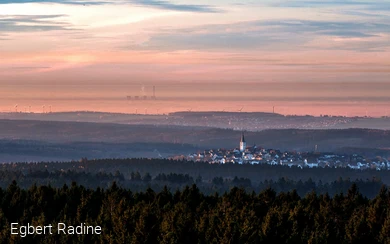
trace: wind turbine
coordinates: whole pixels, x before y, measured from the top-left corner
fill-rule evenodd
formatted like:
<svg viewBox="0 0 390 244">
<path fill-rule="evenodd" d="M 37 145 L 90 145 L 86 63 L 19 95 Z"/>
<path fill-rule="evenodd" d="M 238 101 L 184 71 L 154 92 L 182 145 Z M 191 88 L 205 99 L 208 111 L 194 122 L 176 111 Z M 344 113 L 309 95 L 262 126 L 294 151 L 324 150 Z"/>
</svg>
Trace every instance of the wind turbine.
<svg viewBox="0 0 390 244">
<path fill-rule="evenodd" d="M 242 106 L 241 108 L 237 111 L 242 112 L 243 108 Z"/>
<path fill-rule="evenodd" d="M 15 107 L 15 112 L 17 113 L 18 104 L 16 104 Z"/>
<path fill-rule="evenodd" d="M 45 105 L 43 105 L 42 108 L 43 113 L 45 113 Z"/>
<path fill-rule="evenodd" d="M 191 108 L 186 111 L 190 112 L 192 111 L 192 108 Z"/>
<path fill-rule="evenodd" d="M 158 154 L 159 158 L 163 158 L 159 151 L 156 149 L 154 149 L 154 152 Z"/>
</svg>

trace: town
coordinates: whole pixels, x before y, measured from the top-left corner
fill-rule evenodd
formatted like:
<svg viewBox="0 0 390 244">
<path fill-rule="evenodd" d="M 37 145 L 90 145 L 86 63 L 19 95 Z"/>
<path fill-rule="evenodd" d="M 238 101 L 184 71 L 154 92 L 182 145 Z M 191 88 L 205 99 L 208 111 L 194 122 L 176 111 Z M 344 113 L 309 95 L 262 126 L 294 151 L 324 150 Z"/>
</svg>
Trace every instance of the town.
<svg viewBox="0 0 390 244">
<path fill-rule="evenodd" d="M 297 152 L 293 151 L 289 152 L 283 152 L 279 150 L 271 149 L 266 149 L 255 145 L 251 146 L 247 146 L 245 139 L 244 133 L 242 133 L 240 143 L 238 148 L 230 149 L 215 149 L 205 150 L 202 152 L 195 153 L 182 157 L 187 160 L 198 162 L 208 162 L 214 164 L 226 164 L 230 163 L 239 164 L 258 164 L 281 165 L 285 165 L 290 167 L 311 168 L 318 167 L 347 168 L 363 170 L 367 169 L 382 170 L 390 170 L 390 161 L 386 158 L 379 156 L 373 158 L 369 158 L 356 154 L 349 155 L 345 154 L 326 153 L 314 151 L 310 152 Z"/>
</svg>

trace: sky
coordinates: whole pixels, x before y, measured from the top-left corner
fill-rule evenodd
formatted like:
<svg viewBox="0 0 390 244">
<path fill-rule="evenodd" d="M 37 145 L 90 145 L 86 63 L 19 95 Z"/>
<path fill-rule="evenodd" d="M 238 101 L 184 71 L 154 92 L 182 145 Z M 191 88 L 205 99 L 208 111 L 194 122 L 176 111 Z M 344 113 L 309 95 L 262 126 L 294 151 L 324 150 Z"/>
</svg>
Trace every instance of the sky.
<svg viewBox="0 0 390 244">
<path fill-rule="evenodd" d="M 199 0 L 91 0 L 0 0 L 0 84 L 11 98 L 31 91 L 31 85 L 53 86 L 64 85 L 74 86 L 86 84 L 112 85 L 119 84 L 162 84 L 198 82 L 206 84 L 230 84 L 230 92 L 234 92 L 234 86 L 241 83 L 262 84 L 282 84 L 293 87 L 305 87 L 307 83 L 312 88 L 306 92 L 322 97 L 341 92 L 337 88 L 339 84 L 360 83 L 348 96 L 365 95 L 375 97 L 375 92 L 384 97 L 388 96 L 390 89 L 390 1 L 358 0 L 218 0 L 211 1 Z M 335 84 L 328 89 L 320 90 L 313 84 Z M 284 90 L 276 95 L 283 96 L 289 92 Z M 106 90 L 102 89 L 94 92 L 104 94 Z M 16 85 L 20 93 L 14 93 Z"/>
</svg>

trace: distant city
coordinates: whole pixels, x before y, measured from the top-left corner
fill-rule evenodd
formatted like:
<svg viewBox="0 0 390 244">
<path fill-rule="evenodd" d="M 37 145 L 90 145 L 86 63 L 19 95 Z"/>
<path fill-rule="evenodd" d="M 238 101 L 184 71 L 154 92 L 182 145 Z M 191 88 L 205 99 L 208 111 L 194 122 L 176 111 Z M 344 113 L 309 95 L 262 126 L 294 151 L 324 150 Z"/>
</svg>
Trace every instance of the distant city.
<svg viewBox="0 0 390 244">
<path fill-rule="evenodd" d="M 176 156 L 171 158 L 176 159 L 183 158 L 187 160 L 198 162 L 207 162 L 213 164 L 257 164 L 280 165 L 284 165 L 289 167 L 310 168 L 324 167 L 339 168 L 348 168 L 360 170 L 390 170 L 390 162 L 387 158 L 379 156 L 373 158 L 369 158 L 356 154 L 347 155 L 347 154 L 326 153 L 317 151 L 317 145 L 314 146 L 314 151 L 310 152 L 299 152 L 291 151 L 284 152 L 274 149 L 266 149 L 256 145 L 248 146 L 247 145 L 244 134 L 243 132 L 239 143 L 239 147 L 231 149 L 214 149 L 204 150 L 203 152 L 193 153 L 186 156 Z"/>
</svg>

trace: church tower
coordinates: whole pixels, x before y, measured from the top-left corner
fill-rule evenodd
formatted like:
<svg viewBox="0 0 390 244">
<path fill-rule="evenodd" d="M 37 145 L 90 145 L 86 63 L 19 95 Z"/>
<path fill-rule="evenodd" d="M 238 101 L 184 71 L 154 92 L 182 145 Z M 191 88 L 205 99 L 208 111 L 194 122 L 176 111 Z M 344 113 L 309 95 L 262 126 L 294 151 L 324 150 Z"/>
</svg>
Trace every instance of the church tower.
<svg viewBox="0 0 390 244">
<path fill-rule="evenodd" d="M 246 144 L 244 136 L 244 133 L 242 133 L 240 143 L 240 151 L 243 152 L 244 152 L 246 148 Z"/>
</svg>

